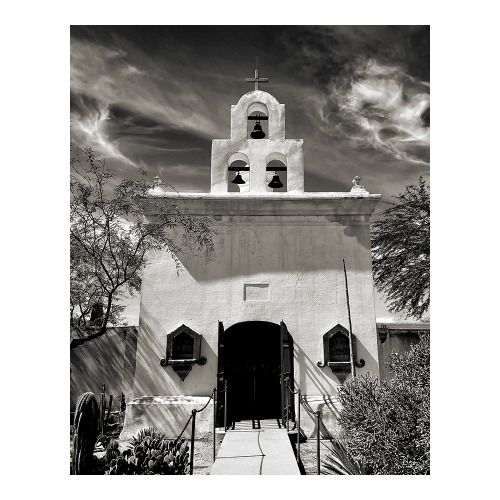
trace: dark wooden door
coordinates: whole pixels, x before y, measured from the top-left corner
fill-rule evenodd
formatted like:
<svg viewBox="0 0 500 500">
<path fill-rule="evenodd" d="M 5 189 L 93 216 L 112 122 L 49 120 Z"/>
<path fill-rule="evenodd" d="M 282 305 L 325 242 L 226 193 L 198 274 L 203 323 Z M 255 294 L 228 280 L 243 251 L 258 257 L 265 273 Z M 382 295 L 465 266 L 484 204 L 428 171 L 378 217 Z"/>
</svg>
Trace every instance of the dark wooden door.
<svg viewBox="0 0 500 500">
<path fill-rule="evenodd" d="M 294 420 L 294 395 L 289 391 L 294 389 L 293 370 L 293 340 L 284 322 L 281 320 L 280 327 L 280 341 L 281 363 L 281 375 L 280 373 L 281 392 L 282 423 L 286 426 L 286 418 Z"/>
<path fill-rule="evenodd" d="M 217 381 L 217 392 L 216 425 L 221 428 L 224 424 L 225 392 L 224 394 L 225 386 L 225 381 L 226 379 L 224 369 L 224 352 L 225 348 L 224 343 L 224 336 L 225 330 L 222 322 L 218 321 L 218 358 Z"/>
<path fill-rule="evenodd" d="M 280 384 L 281 362 L 280 354 L 279 325 L 265 322 L 245 322 L 233 326 L 224 332 L 224 348 L 223 352 L 224 360 L 223 367 L 218 369 L 228 383 L 228 393 L 227 406 L 228 424 L 243 420 L 281 419 L 281 388 Z"/>
</svg>

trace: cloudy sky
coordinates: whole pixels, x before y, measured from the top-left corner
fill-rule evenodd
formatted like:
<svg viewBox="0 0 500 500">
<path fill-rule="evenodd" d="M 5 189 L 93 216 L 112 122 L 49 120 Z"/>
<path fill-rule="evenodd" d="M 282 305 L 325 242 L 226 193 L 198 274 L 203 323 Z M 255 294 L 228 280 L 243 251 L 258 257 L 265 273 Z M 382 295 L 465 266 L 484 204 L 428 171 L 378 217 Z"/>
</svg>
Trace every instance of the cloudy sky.
<svg viewBox="0 0 500 500">
<path fill-rule="evenodd" d="M 361 176 L 363 185 L 372 193 L 381 193 L 385 199 L 404 191 L 405 186 L 416 183 L 420 175 L 429 180 L 429 28 L 425 26 L 71 26 L 71 139 L 76 144 L 92 147 L 123 178 L 136 176 L 140 167 L 170 183 L 179 191 L 209 192 L 210 186 L 211 139 L 230 138 L 230 106 L 254 87 L 244 79 L 253 75 L 258 55 L 260 76 L 270 79 L 260 87 L 286 106 L 286 137 L 304 139 L 305 191 L 349 191 L 354 174 Z M 379 296 L 377 300 L 377 315 L 380 320 L 390 317 Z M 136 325 L 137 304 L 131 307 L 129 322 Z"/>
</svg>

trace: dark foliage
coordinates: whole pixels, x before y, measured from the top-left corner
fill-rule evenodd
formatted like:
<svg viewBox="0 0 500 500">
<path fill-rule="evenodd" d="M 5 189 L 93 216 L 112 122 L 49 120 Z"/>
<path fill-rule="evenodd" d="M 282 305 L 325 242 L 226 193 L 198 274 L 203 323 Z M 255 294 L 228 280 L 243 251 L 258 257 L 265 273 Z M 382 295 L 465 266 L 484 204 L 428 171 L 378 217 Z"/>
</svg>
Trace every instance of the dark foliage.
<svg viewBox="0 0 500 500">
<path fill-rule="evenodd" d="M 363 473 L 361 466 L 350 456 L 343 438 L 338 437 L 336 438 L 331 438 L 329 444 L 327 445 L 328 451 L 321 462 L 326 475 L 362 475 Z"/>
<path fill-rule="evenodd" d="M 339 399 L 342 405 L 339 421 L 343 429 L 346 447 L 350 456 L 371 474 L 430 474 L 430 355 L 429 334 L 422 334 L 419 343 L 411 346 L 410 352 L 400 354 L 392 353 L 388 369 L 394 374 L 392 378 L 381 383 L 377 378 L 368 374 L 349 381 L 339 389 Z"/>
<path fill-rule="evenodd" d="M 405 312 L 407 317 L 421 318 L 428 309 L 430 301 L 430 189 L 421 177 L 417 186 L 412 185 L 407 187 L 405 193 L 395 196 L 397 203 L 389 202 L 390 207 L 380 213 L 377 219 L 372 225 L 371 241 L 372 239 L 373 269 L 375 285 L 380 292 L 384 293 L 389 302 L 388 307 L 391 312 Z"/>
</svg>

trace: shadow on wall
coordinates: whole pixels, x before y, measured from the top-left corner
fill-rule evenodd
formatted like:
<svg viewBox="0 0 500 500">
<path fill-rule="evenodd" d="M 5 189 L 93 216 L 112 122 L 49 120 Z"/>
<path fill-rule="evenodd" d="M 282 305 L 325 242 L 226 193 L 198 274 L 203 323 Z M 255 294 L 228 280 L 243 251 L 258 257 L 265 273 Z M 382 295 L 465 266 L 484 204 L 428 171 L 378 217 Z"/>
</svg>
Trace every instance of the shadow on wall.
<svg viewBox="0 0 500 500">
<path fill-rule="evenodd" d="M 202 331 L 197 332 L 203 335 L 201 346 L 201 355 L 207 357 L 206 365 L 194 365 L 183 382 L 171 366 L 160 366 L 160 359 L 166 357 L 167 332 L 155 318 L 149 312 L 146 308 L 141 306 L 140 325 L 141 336 L 148 341 L 140 342 L 137 354 L 139 360 L 138 369 L 135 374 L 133 390 L 134 397 L 151 396 L 210 396 L 216 383 L 217 363 L 217 356 L 207 342 L 205 338 L 208 332 Z M 215 323 L 214 328 L 218 327 Z"/>
<path fill-rule="evenodd" d="M 344 230 L 344 234 L 348 237 L 355 237 L 360 244 L 367 250 L 371 251 L 371 244 L 370 233 L 365 231 L 361 231 L 357 228 L 352 226 L 347 226 Z"/>
<path fill-rule="evenodd" d="M 315 388 L 315 395 L 329 396 L 336 396 L 336 394 L 327 394 L 332 385 L 341 385 L 339 380 L 329 367 L 325 367 L 321 368 L 316 365 L 316 360 L 311 360 L 298 345 L 295 345 L 296 352 L 295 354 L 297 362 L 301 365 L 300 380 L 300 386 L 305 396 L 306 394 L 304 388 L 312 382 Z M 367 367 L 377 366 L 375 359 L 369 353 L 359 342 L 357 342 L 358 360 L 362 358 L 365 362 L 365 368 L 362 369 L 364 373 Z M 325 379 L 327 379 L 331 385 L 325 385 Z M 361 373 L 358 367 L 356 373 Z M 318 370 L 322 371 L 320 378 Z M 350 380 L 350 374 L 345 381 Z M 379 373 L 374 374 L 378 376 Z"/>
<path fill-rule="evenodd" d="M 287 228 L 286 223 L 266 226 L 243 225 L 238 231 L 224 230 L 222 226 L 216 227 L 218 234 L 214 237 L 215 253 L 207 255 L 205 251 L 200 251 L 187 238 L 180 246 L 186 245 L 187 250 L 176 254 L 183 267 L 198 283 L 260 273 L 265 274 L 299 272 L 307 273 L 322 272 L 328 269 L 343 272 L 341 257 L 334 259 L 325 253 L 325 249 L 336 248 L 355 265 L 356 271 L 366 271 L 371 273 L 371 252 L 369 231 L 366 225 L 346 226 L 338 222 L 332 222 L 331 226 L 301 225 Z"/>
<path fill-rule="evenodd" d="M 133 383 L 136 366 L 137 339 L 138 331 L 137 327 L 115 327 L 109 329 L 104 335 L 71 350 L 70 355 L 70 411 L 74 410 L 78 397 L 85 392 L 93 392 L 99 401 L 102 385 L 105 384 L 106 399 L 109 403 L 109 395 L 113 394 L 113 410 L 117 409 L 122 391 L 125 396 L 126 402 L 132 398 Z"/>
<path fill-rule="evenodd" d="M 337 390 L 334 394 L 330 394 L 332 385 L 341 385 L 336 375 L 327 367 L 321 368 L 317 366 L 316 361 L 311 360 L 298 345 L 294 345 L 294 355 L 301 368 L 300 375 L 300 379 L 294 390 L 302 388 L 302 394 L 306 399 L 301 416 L 302 426 L 309 432 L 309 436 L 316 436 L 317 422 L 313 414 L 315 411 L 320 410 L 323 418 L 320 422 L 320 431 L 323 438 L 329 438 L 331 435 L 329 431 L 338 432 L 339 428 L 336 422 L 339 415 L 340 406 L 337 399 Z M 364 359 L 367 367 L 376 366 L 375 360 L 359 342 L 357 343 L 358 355 L 358 359 Z M 314 389 L 314 393 L 309 395 L 305 389 L 312 382 Z M 324 385 L 327 379 L 331 385 Z M 346 380 L 350 380 L 351 376 L 349 375 Z M 357 369 L 357 373 L 360 373 L 360 369 Z M 321 369 L 321 375 L 317 371 Z M 329 429 L 325 426 L 325 422 Z"/>
</svg>

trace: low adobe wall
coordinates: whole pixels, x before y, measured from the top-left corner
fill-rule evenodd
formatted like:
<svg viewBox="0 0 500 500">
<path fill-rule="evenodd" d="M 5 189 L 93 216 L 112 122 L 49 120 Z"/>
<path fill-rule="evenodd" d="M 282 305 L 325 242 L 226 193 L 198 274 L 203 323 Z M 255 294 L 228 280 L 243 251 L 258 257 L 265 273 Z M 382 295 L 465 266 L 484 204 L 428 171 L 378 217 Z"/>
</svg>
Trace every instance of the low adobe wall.
<svg viewBox="0 0 500 500">
<path fill-rule="evenodd" d="M 390 355 L 392 352 L 401 353 L 410 351 L 411 345 L 415 345 L 419 343 L 421 334 L 426 333 L 430 333 L 430 323 L 417 323 L 415 324 L 391 324 L 383 325 L 377 324 L 378 344 L 378 348 L 380 368 L 380 380 L 390 379 L 391 375 L 386 365 L 390 362 Z"/>
<path fill-rule="evenodd" d="M 70 367 L 71 371 L 70 384 L 70 411 L 74 411 L 75 406 L 79 396 L 85 392 L 93 392 L 99 401 L 102 385 L 105 384 L 106 398 L 109 402 L 109 395 L 113 394 L 113 409 L 119 409 L 115 405 L 123 392 L 126 401 L 132 400 L 132 390 L 135 373 L 138 327 L 116 327 L 108 329 L 104 335 L 70 350 Z M 71 331 L 72 337 L 79 336 L 77 332 Z"/>
</svg>

